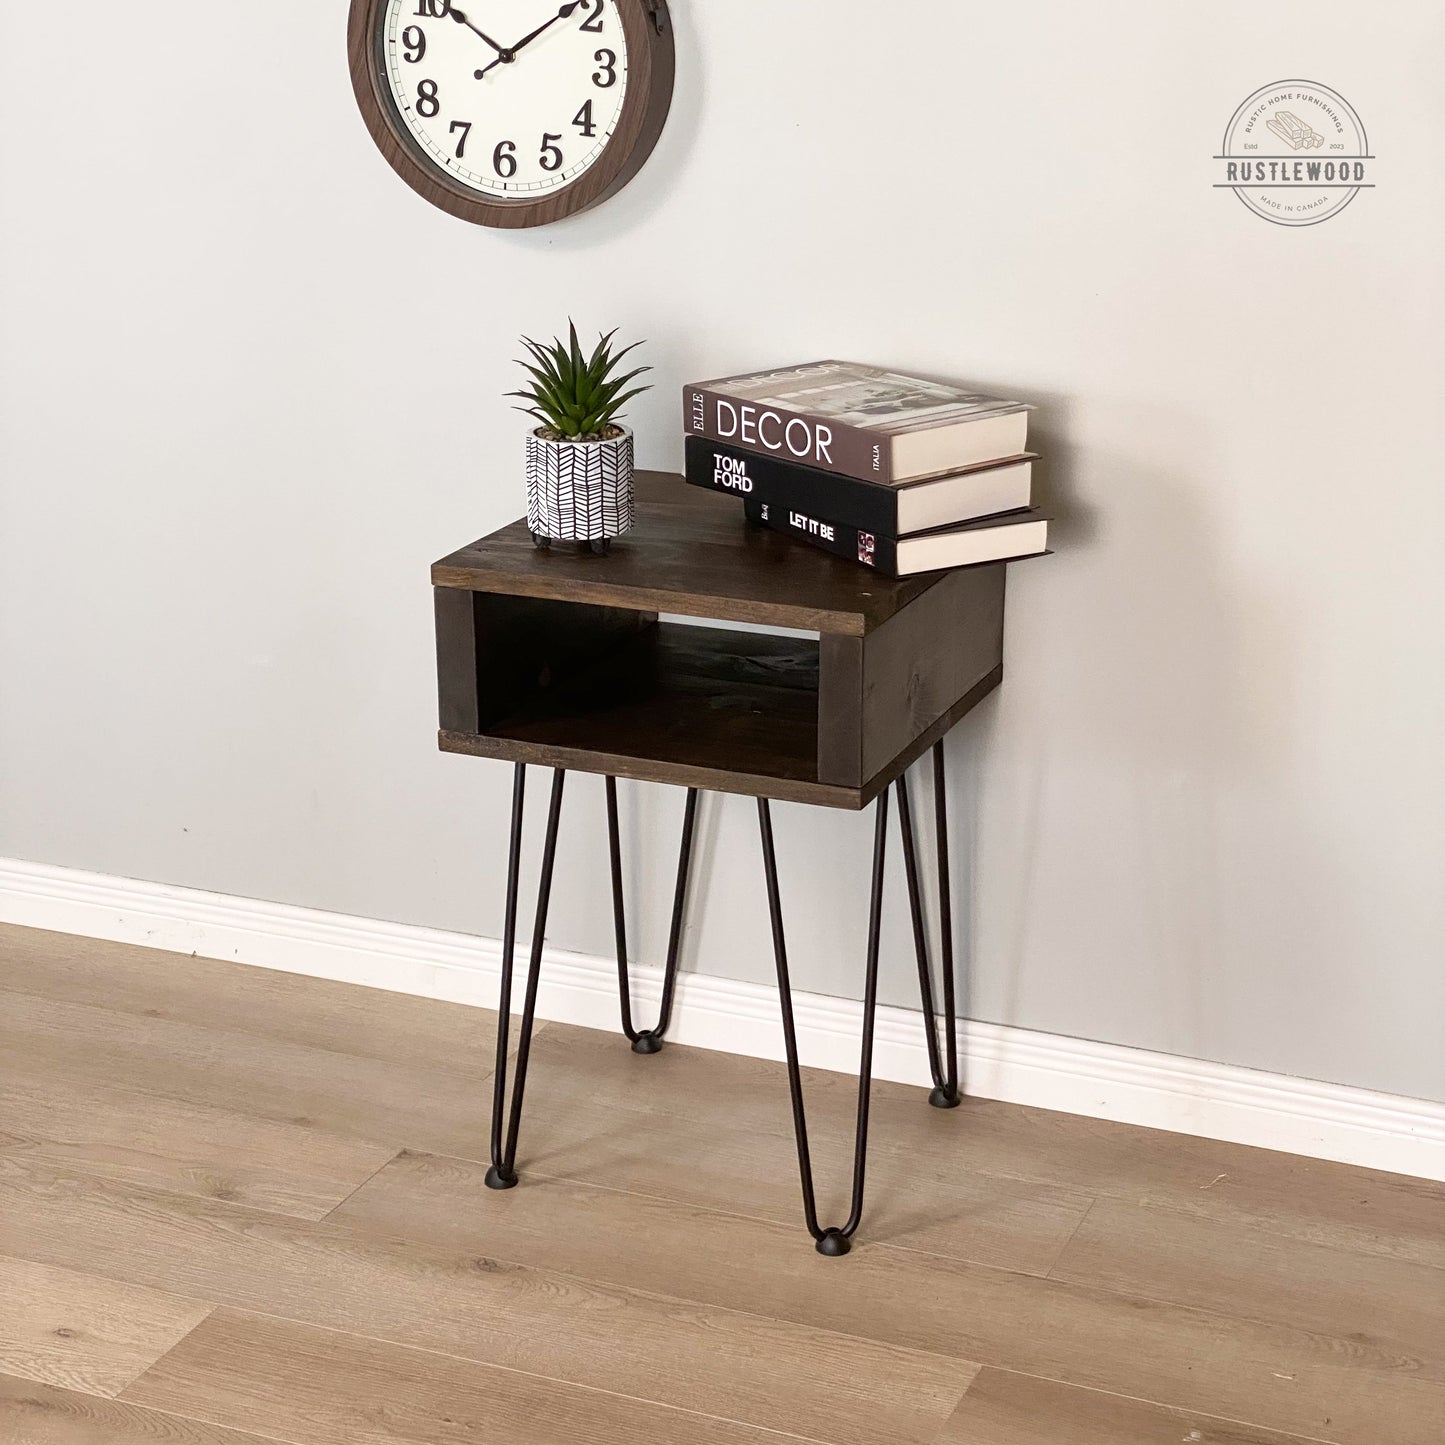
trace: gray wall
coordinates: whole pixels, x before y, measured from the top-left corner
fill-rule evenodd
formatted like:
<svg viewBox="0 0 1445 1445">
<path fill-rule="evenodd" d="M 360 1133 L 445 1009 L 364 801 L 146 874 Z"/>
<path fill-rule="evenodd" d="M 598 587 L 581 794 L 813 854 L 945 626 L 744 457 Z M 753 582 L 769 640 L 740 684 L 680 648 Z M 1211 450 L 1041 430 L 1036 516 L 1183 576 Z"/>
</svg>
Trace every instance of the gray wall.
<svg viewBox="0 0 1445 1445">
<path fill-rule="evenodd" d="M 435 753 L 428 563 L 520 511 L 522 420 L 502 401 L 517 336 L 577 321 L 647 337 L 659 387 L 632 411 L 644 464 L 678 464 L 682 380 L 829 353 L 909 366 L 1035 397 L 1059 552 L 1012 573 L 1005 686 L 951 737 L 969 1011 L 979 1018 L 1444 1099 L 1437 1021 L 1445 1014 L 1445 680 L 1442 494 L 1442 16 L 1437 4 L 1272 6 L 1042 3 L 812 6 L 676 0 L 681 62 L 674 115 L 652 161 L 627 192 L 594 214 L 525 236 L 492 234 L 443 217 L 405 190 L 371 147 L 348 90 L 344 3 L 159 4 L 142 24 L 124 7 L 81 0 L 0 54 L 0 854 L 477 933 L 499 931 L 508 769 Z M 1343 90 L 1370 127 L 1381 183 L 1328 223 L 1299 231 L 1266 224 L 1211 184 L 1210 158 L 1234 106 L 1259 85 L 1299 73 Z M 782 807 L 777 822 L 799 987 L 857 993 L 870 820 Z M 713 800 L 688 966 L 755 980 L 770 973 L 751 805 Z M 553 941 L 599 954 L 609 947 L 600 782 L 575 780 Z M 679 794 L 626 789 L 630 884 L 658 895 L 640 925 L 642 956 L 658 962 Z M 885 998 L 912 1001 L 896 871 Z"/>
</svg>

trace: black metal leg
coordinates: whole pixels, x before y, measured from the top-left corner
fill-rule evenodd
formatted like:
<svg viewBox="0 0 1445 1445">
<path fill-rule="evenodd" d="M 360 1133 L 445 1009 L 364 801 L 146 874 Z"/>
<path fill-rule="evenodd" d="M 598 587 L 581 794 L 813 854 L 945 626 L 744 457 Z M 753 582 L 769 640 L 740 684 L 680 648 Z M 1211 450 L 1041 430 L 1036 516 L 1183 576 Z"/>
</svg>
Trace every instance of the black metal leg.
<svg viewBox="0 0 1445 1445">
<path fill-rule="evenodd" d="M 867 1146 L 887 824 L 887 791 L 877 798 L 870 907 L 852 1194 L 849 1216 L 842 1227 L 820 1228 L 816 1207 L 782 917 L 769 801 L 758 798 L 761 838 L 803 1199 L 805 1221 L 819 1253 L 836 1257 L 847 1253 L 861 1219 L 864 1196 Z"/>
<path fill-rule="evenodd" d="M 615 777 L 607 776 L 605 782 L 621 1020 L 623 1031 L 637 1054 L 654 1054 L 660 1051 L 664 1034 L 670 1020 L 680 951 L 683 920 L 689 877 L 698 788 L 689 788 L 687 794 L 659 1019 L 655 1029 L 635 1030 L 631 1009 L 616 784 Z"/>
<path fill-rule="evenodd" d="M 923 916 L 914 837 L 906 777 L 900 777 L 894 785 L 898 800 L 900 825 L 927 1049 L 933 1087 L 928 1100 L 934 1107 L 951 1108 L 961 1103 L 958 1082 L 950 876 L 947 846 L 947 816 L 942 742 L 935 745 L 933 759 L 936 839 L 940 904 L 941 951 L 945 1018 L 945 1047 L 940 1051 L 925 922 Z"/>
<path fill-rule="evenodd" d="M 483 1181 L 491 1189 L 509 1189 L 518 1183 L 515 1162 L 534 1019 L 566 770 L 554 769 L 517 1056 L 514 1064 L 510 1107 L 504 1144 L 502 1123 L 506 1105 L 508 1062 L 507 1058 L 523 816 L 525 765 L 518 763 L 515 768 L 497 1039 L 497 1050 L 491 1132 L 491 1165 Z"/>
</svg>

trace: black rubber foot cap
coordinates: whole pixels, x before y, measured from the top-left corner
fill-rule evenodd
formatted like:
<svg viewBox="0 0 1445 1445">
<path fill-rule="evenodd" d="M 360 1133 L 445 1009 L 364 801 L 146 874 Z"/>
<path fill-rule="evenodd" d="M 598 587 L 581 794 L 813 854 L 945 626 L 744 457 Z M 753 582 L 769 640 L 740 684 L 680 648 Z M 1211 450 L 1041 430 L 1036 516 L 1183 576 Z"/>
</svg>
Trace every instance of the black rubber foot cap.
<svg viewBox="0 0 1445 1445">
<path fill-rule="evenodd" d="M 817 1253 L 830 1257 L 837 1257 L 845 1255 L 850 1251 L 851 1245 L 850 1240 L 834 1227 L 826 1230 L 816 1244 Z"/>
<path fill-rule="evenodd" d="M 631 1044 L 632 1051 L 637 1054 L 648 1055 L 660 1053 L 664 1043 L 653 1031 L 643 1031 Z"/>
<path fill-rule="evenodd" d="M 486 1187 L 495 1190 L 503 1190 L 515 1187 L 518 1182 L 518 1177 L 515 1171 L 505 1172 L 496 1165 L 492 1165 L 487 1171 L 484 1180 Z"/>
<path fill-rule="evenodd" d="M 933 1088 L 929 1095 L 929 1103 L 934 1107 L 942 1109 L 951 1109 L 959 1106 L 961 1102 L 961 1094 L 957 1092 L 950 1092 L 941 1086 Z"/>
</svg>

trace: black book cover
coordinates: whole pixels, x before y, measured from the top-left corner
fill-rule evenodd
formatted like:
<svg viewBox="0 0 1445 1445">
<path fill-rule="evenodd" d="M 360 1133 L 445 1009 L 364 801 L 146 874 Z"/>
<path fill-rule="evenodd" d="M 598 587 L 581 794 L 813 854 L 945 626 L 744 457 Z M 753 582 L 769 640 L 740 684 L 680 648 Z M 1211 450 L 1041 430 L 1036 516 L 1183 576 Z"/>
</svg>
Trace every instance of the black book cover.
<svg viewBox="0 0 1445 1445">
<path fill-rule="evenodd" d="M 793 539 L 869 567 L 893 579 L 905 574 L 899 571 L 899 539 L 888 535 L 837 523 L 830 519 L 811 515 L 753 496 L 744 497 L 744 512 L 749 524 L 764 526 Z M 924 567 L 918 567 L 915 542 L 930 538 L 947 538 L 984 530 L 995 531 L 1000 528 L 1033 523 L 1043 523 L 1047 520 L 1034 508 L 991 518 L 979 519 L 951 528 L 939 528 L 903 541 L 913 550 L 907 576 L 922 570 L 941 570 L 945 567 L 971 565 L 984 561 L 1009 560 L 1005 557 L 973 558 L 961 556 Z M 1037 548 L 1015 551 L 1014 558 L 1037 554 Z"/>
<path fill-rule="evenodd" d="M 803 525 L 790 525 L 788 516 L 802 514 L 768 500 L 749 496 L 744 499 L 744 512 L 749 524 L 768 527 L 793 539 L 807 542 L 823 550 L 873 568 L 881 574 L 893 578 L 897 577 L 897 541 L 889 535 L 807 516 Z"/>
<path fill-rule="evenodd" d="M 898 493 L 893 487 L 783 462 L 705 438 L 687 437 L 685 479 L 693 485 L 814 515 L 821 513 L 836 523 L 874 534 L 898 535 Z"/>
</svg>

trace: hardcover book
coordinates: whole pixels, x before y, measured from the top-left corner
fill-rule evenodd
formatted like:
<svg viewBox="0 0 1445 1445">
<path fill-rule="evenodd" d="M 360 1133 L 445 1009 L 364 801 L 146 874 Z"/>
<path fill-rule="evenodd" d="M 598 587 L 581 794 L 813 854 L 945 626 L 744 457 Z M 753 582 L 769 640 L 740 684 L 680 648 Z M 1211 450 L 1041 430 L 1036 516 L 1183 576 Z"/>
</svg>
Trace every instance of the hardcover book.
<svg viewBox="0 0 1445 1445">
<path fill-rule="evenodd" d="M 761 525 L 896 578 L 936 570 L 1023 558 L 1046 552 L 1048 519 L 1034 509 L 904 537 L 873 533 L 749 497 L 743 504 L 749 523 Z"/>
<path fill-rule="evenodd" d="M 839 474 L 896 484 L 1022 454 L 1026 448 L 1028 404 L 964 390 L 954 386 L 846 361 L 830 360 L 693 384 L 683 389 L 686 433 Z"/>
<path fill-rule="evenodd" d="M 697 437 L 685 439 L 685 479 L 694 485 L 826 517 L 835 522 L 870 532 L 898 536 L 1030 506 L 1032 454 L 942 477 L 890 485 L 834 474 Z"/>
</svg>

